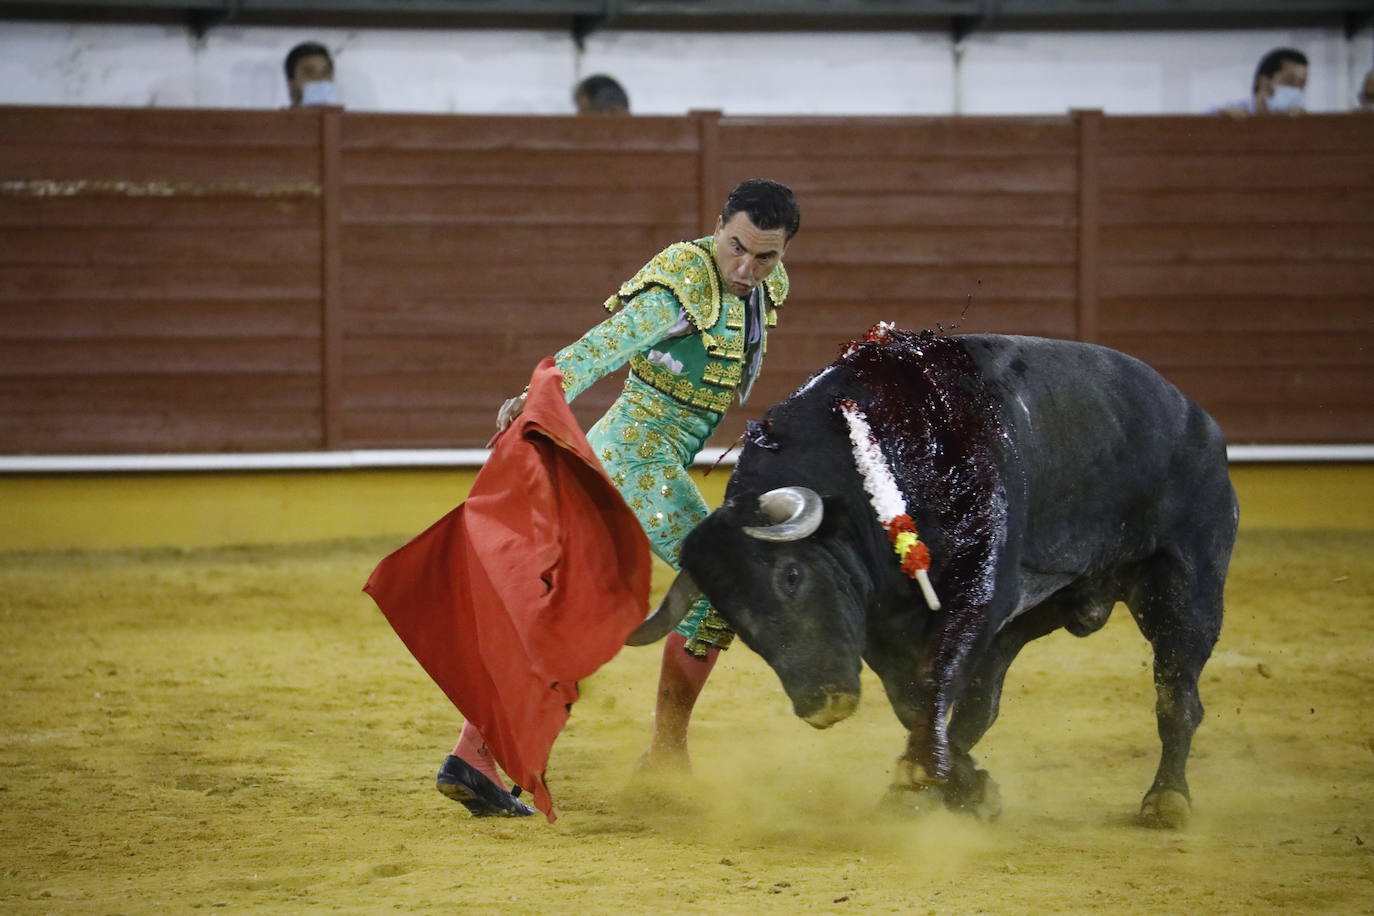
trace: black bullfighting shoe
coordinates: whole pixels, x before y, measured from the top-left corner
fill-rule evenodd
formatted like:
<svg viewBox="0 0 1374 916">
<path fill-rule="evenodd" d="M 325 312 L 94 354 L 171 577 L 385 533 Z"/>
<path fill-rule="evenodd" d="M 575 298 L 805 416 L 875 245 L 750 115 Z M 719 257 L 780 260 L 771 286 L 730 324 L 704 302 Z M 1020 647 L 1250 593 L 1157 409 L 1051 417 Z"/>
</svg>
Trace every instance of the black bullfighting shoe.
<svg viewBox="0 0 1374 916">
<path fill-rule="evenodd" d="M 447 755 L 436 778 L 436 788 L 447 797 L 464 805 L 474 817 L 500 816 L 515 817 L 531 816 L 534 811 L 462 759 L 452 755 Z"/>
</svg>

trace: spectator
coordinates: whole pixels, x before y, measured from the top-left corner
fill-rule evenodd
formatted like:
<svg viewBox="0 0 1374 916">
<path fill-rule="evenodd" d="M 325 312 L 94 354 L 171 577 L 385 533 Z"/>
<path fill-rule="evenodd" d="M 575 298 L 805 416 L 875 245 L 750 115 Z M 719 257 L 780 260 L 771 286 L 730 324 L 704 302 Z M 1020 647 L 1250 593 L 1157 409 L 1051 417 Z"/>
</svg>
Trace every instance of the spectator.
<svg viewBox="0 0 1374 916">
<path fill-rule="evenodd" d="M 339 104 L 337 90 L 333 81 L 334 69 L 332 58 L 327 48 L 321 44 L 313 42 L 303 42 L 292 48 L 287 54 L 284 65 L 290 99 L 290 108 Z"/>
<path fill-rule="evenodd" d="M 1237 117 L 1270 114 L 1296 114 L 1304 112 L 1304 91 L 1307 79 L 1308 61 L 1304 54 L 1292 48 L 1278 48 L 1267 53 L 1260 61 L 1254 76 L 1251 97 L 1211 109 L 1208 114 L 1225 114 Z"/>
<path fill-rule="evenodd" d="M 1368 113 L 1374 113 L 1374 68 L 1371 68 L 1366 74 L 1356 99 L 1356 110 Z"/>
<path fill-rule="evenodd" d="M 578 114 L 629 114 L 629 102 L 627 93 L 620 83 L 613 78 L 602 73 L 584 78 L 574 89 L 573 98 Z"/>
</svg>

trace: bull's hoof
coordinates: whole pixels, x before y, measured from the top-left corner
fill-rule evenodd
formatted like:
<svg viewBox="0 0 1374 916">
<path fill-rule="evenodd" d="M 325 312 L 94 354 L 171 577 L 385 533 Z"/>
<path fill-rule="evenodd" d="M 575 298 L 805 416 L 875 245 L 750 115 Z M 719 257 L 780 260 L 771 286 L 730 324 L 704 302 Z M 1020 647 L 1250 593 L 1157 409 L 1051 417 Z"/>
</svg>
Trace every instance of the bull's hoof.
<svg viewBox="0 0 1374 916">
<path fill-rule="evenodd" d="M 915 787 L 900 785 L 891 785 L 879 803 L 879 812 L 905 818 L 918 818 L 945 807 L 945 799 L 942 790 L 938 786 Z"/>
<path fill-rule="evenodd" d="M 998 785 L 991 778 L 986 770 L 977 770 L 965 792 L 951 804 L 952 809 L 972 814 L 983 822 L 995 822 L 1002 814 L 1002 802 Z"/>
<path fill-rule="evenodd" d="M 1144 826 L 1152 828 L 1177 830 L 1187 826 L 1191 812 L 1191 806 L 1187 796 L 1175 790 L 1163 789 L 1150 792 L 1143 800 L 1139 815 L 1139 822 Z"/>
<path fill-rule="evenodd" d="M 636 773 L 643 775 L 666 776 L 672 777 L 693 775 L 690 759 L 685 747 L 669 747 L 653 745 L 641 755 L 636 764 Z"/>
<path fill-rule="evenodd" d="M 923 766 L 903 756 L 897 760 L 892 782 L 881 803 L 881 809 L 906 816 L 918 816 L 947 805 L 947 780 L 930 777 Z"/>
</svg>

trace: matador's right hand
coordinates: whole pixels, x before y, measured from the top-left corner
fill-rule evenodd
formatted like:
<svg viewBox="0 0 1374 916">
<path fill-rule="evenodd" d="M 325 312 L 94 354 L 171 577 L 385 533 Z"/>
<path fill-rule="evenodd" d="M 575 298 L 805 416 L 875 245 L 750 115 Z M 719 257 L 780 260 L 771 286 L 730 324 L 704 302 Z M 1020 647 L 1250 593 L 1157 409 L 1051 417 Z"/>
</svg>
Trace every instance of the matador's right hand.
<svg viewBox="0 0 1374 916">
<path fill-rule="evenodd" d="M 497 421 L 497 431 L 504 431 L 522 411 L 525 404 L 527 391 L 518 396 L 505 401 L 498 412 Z"/>
</svg>

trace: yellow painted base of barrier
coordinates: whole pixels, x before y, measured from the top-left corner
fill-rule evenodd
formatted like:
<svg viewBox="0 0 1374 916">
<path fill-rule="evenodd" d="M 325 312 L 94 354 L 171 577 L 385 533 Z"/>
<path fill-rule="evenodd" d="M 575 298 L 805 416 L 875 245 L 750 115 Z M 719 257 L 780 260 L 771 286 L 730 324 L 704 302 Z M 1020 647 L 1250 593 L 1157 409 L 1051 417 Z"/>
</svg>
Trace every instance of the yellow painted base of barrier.
<svg viewBox="0 0 1374 916">
<path fill-rule="evenodd" d="M 400 540 L 418 533 L 466 498 L 476 470 L 452 468 L 266 472 L 135 474 L 18 474 L 0 477 L 0 551 L 215 546 L 255 543 L 283 543 L 394 535 Z M 1241 523 L 1244 528 L 1355 529 L 1374 527 L 1374 464 L 1258 464 L 1233 466 L 1231 472 L 1241 505 Z M 695 469 L 693 475 L 711 505 L 719 504 L 729 475 L 724 467 L 708 475 Z"/>
</svg>

